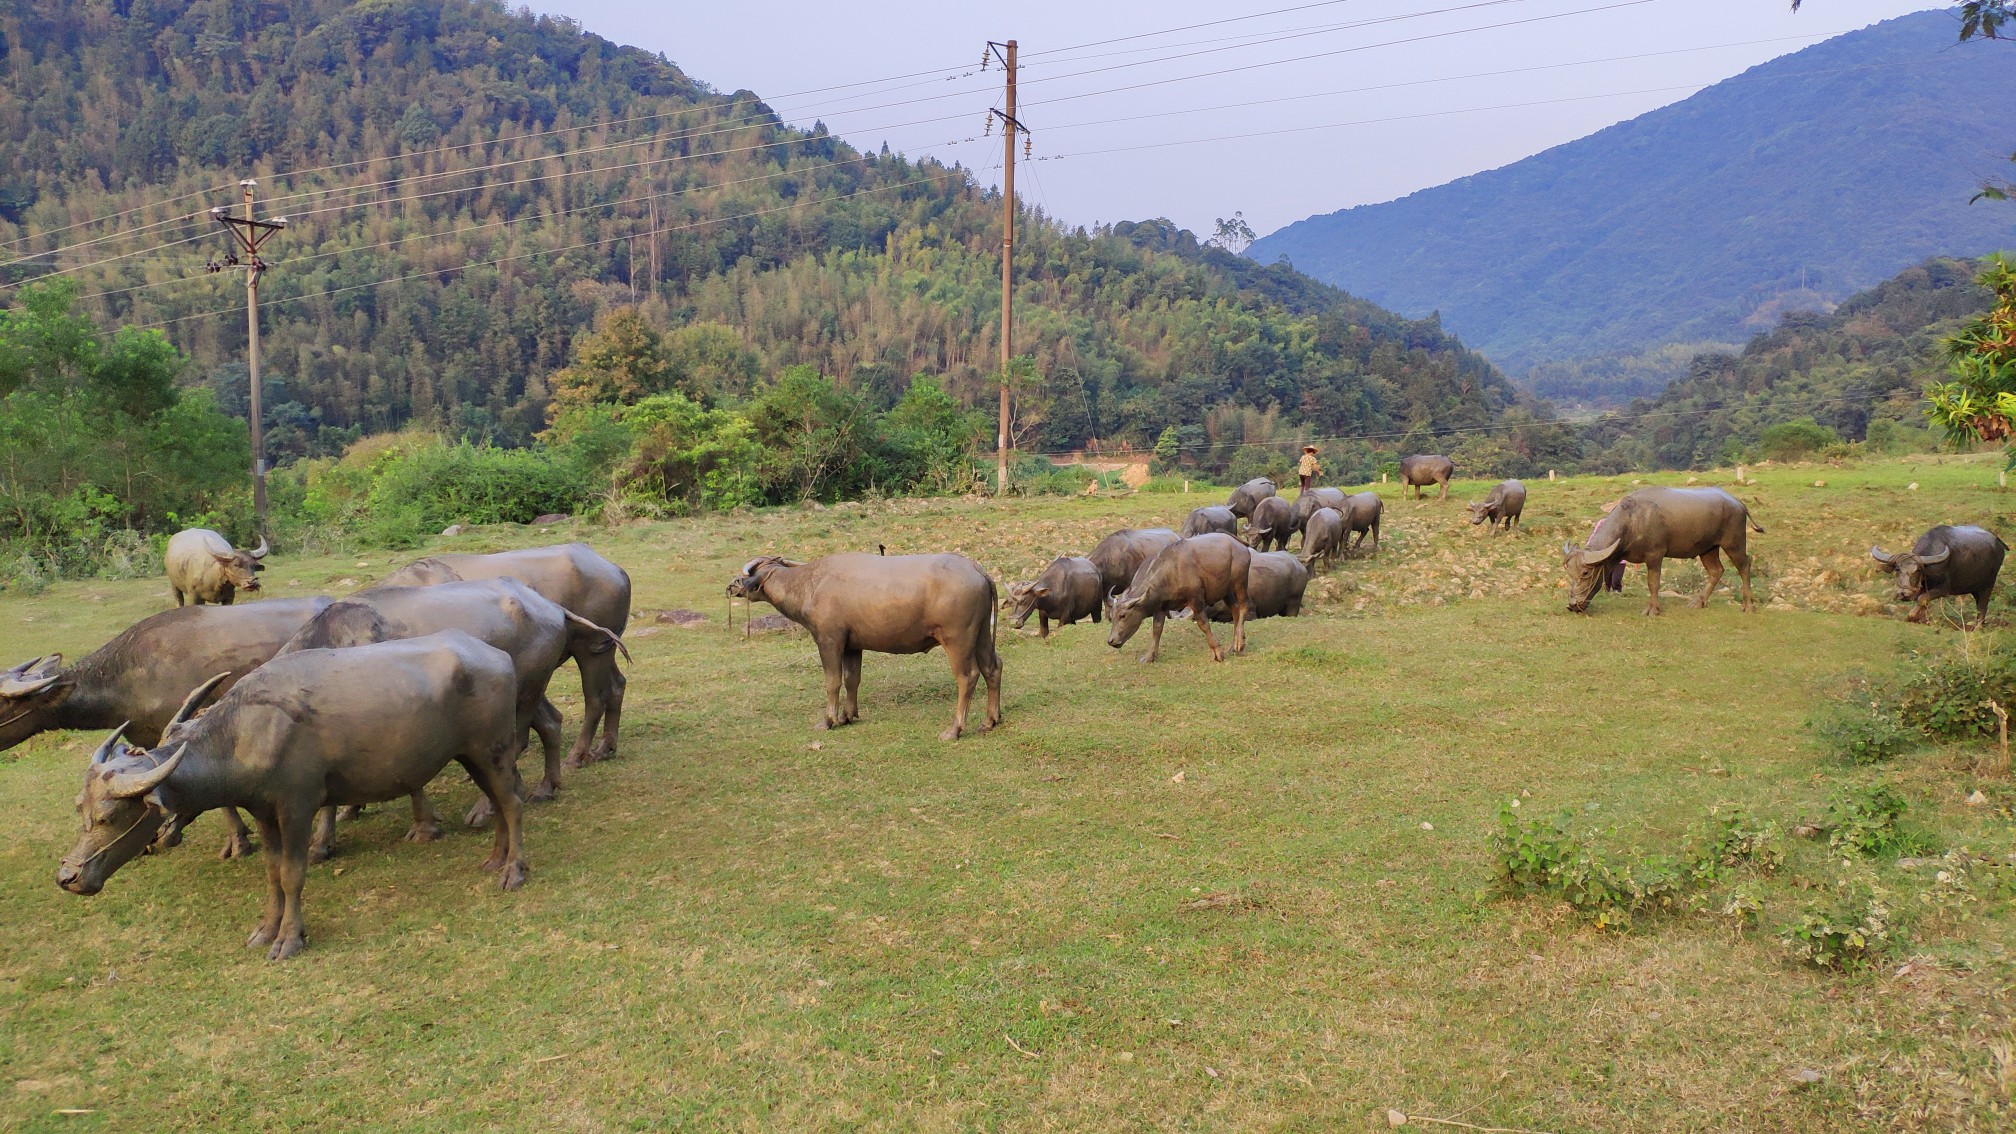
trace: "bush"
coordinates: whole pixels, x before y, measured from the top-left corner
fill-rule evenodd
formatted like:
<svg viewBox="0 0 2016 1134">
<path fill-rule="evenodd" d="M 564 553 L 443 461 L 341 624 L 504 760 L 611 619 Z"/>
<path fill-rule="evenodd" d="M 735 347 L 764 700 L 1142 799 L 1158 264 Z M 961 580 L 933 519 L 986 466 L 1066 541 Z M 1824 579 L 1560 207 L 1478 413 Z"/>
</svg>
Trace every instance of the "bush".
<svg viewBox="0 0 2016 1134">
<path fill-rule="evenodd" d="M 1235 452 L 1226 469 L 1225 478 L 1232 484 L 1242 484 L 1255 478 L 1266 477 L 1278 485 L 1294 482 L 1295 464 L 1286 453 L 1276 448 L 1248 444 L 1242 446 Z"/>
<path fill-rule="evenodd" d="M 1831 756 L 1848 763 L 1862 765 L 1886 762 L 1907 751 L 1917 743 L 1918 734 L 1899 719 L 1894 706 L 1875 696 L 1860 692 L 1833 704 L 1821 706 L 1805 724 L 1821 748 Z"/>
<path fill-rule="evenodd" d="M 1518 800 L 1511 800 L 1498 808 L 1499 830 L 1493 841 L 1503 881 L 1516 888 L 1550 894 L 1563 900 L 1602 929 L 1628 930 L 1639 914 L 1677 908 L 1686 879 L 1677 861 L 1663 856 L 1647 856 L 1632 862 L 1605 855 L 1571 830 L 1575 814 L 1565 811 L 1550 820 L 1520 821 Z"/>
<path fill-rule="evenodd" d="M 1881 958 L 1904 941 L 1901 932 L 1893 928 L 1889 908 L 1875 888 L 1865 881 L 1842 879 L 1830 901 L 1808 905 L 1783 931 L 1780 937 L 1799 959 L 1819 968 L 1856 969 Z"/>
<path fill-rule="evenodd" d="M 1801 460 L 1841 444 L 1841 438 L 1834 430 L 1818 423 L 1810 416 L 1795 419 L 1770 426 L 1762 432 L 1753 451 L 1757 460 L 1792 461 Z"/>
<path fill-rule="evenodd" d="M 1848 787 L 1839 790 L 1830 801 L 1825 824 L 1829 831 L 1829 847 L 1845 857 L 1866 857 L 1922 854 L 1931 848 L 1930 840 L 1922 834 L 1904 827 L 1900 822 L 1908 807 L 1907 802 L 1886 783 L 1879 782 L 1862 788 Z"/>
</svg>

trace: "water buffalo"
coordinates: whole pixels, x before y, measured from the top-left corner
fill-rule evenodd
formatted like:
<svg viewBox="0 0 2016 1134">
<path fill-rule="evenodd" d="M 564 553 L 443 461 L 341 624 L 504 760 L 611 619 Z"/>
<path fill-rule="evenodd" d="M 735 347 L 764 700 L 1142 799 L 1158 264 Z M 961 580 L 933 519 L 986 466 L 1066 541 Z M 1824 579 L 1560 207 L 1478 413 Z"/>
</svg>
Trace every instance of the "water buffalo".
<svg viewBox="0 0 2016 1134">
<path fill-rule="evenodd" d="M 1934 527 L 1919 537 L 1909 553 L 1889 554 L 1872 545 L 1870 556 L 1896 576 L 1896 597 L 1899 602 L 1916 601 L 1906 620 L 1917 624 L 1926 620 L 1928 606 L 1933 600 L 1971 594 L 1976 604 L 1976 627 L 1984 624 L 1986 610 L 2008 547 L 1997 535 L 1977 526 L 1938 526 Z"/>
<path fill-rule="evenodd" d="M 418 638 L 339 650 L 309 650 L 275 659 L 241 680 L 205 714 L 190 720 L 190 713 L 223 677 L 196 688 L 152 751 L 129 747 L 118 729 L 94 753 L 77 803 L 86 825 L 76 845 L 62 860 L 55 881 L 68 892 L 90 896 L 178 815 L 216 808 L 244 807 L 259 823 L 267 869 L 268 894 L 264 917 L 247 942 L 279 961 L 305 947 L 301 895 L 315 815 L 326 804 L 361 804 L 405 796 L 430 780 L 451 760 L 459 762 L 492 800 L 501 818 L 486 869 L 500 872 L 501 887 L 514 890 L 526 880 L 517 792 L 514 670 L 508 655 L 456 630 Z"/>
<path fill-rule="evenodd" d="M 1692 605 L 1704 607 L 1725 572 L 1717 552 L 1726 554 L 1738 570 L 1742 589 L 1742 610 L 1753 611 L 1746 528 L 1763 533 L 1740 501 L 1722 489 L 1650 487 L 1630 492 L 1596 527 L 1585 548 L 1564 543 L 1562 550 L 1570 588 L 1569 610 L 1579 613 L 1586 611 L 1593 597 L 1619 563 L 1634 562 L 1646 564 L 1651 598 L 1645 614 L 1660 615 L 1659 588 L 1661 565 L 1665 558 L 1700 557 L 1708 583 Z"/>
<path fill-rule="evenodd" d="M 1334 568 L 1336 557 L 1343 548 L 1348 536 L 1344 515 L 1336 509 L 1326 507 L 1315 510 L 1304 527 L 1301 562 L 1312 570 L 1319 558 L 1327 569 Z"/>
<path fill-rule="evenodd" d="M 1341 489 L 1332 487 L 1317 487 L 1299 495 L 1295 503 L 1292 519 L 1295 531 L 1302 532 L 1305 548 L 1307 540 L 1306 526 L 1311 516 L 1319 509 L 1327 507 L 1342 513 L 1346 507 L 1347 496 Z"/>
<path fill-rule="evenodd" d="M 1248 578 L 1248 619 L 1255 619 L 1282 616 L 1295 617 L 1300 616 L 1303 597 L 1311 577 L 1307 568 L 1292 552 L 1278 551 L 1252 554 Z M 1210 606 L 1209 618 L 1216 622 L 1232 621 L 1232 611 L 1226 602 L 1221 601 Z"/>
<path fill-rule="evenodd" d="M 1152 645 L 1141 661 L 1152 662 L 1158 655 L 1162 631 L 1169 611 L 1187 608 L 1207 640 L 1213 659 L 1222 662 L 1226 656 L 1210 629 L 1207 611 L 1213 603 L 1225 602 L 1232 613 L 1234 653 L 1243 653 L 1245 646 L 1244 622 L 1249 615 L 1249 574 L 1253 552 L 1235 538 L 1218 533 L 1209 533 L 1168 544 L 1141 570 L 1125 591 L 1112 599 L 1107 612 L 1111 627 L 1107 644 L 1117 649 L 1123 646 L 1139 628 L 1144 618 L 1153 617 Z"/>
<path fill-rule="evenodd" d="M 262 588 L 256 574 L 264 569 L 263 560 L 271 549 L 263 536 L 258 547 L 250 550 L 236 549 L 220 534 L 210 529 L 193 528 L 180 531 L 169 540 L 164 553 L 165 570 L 178 606 L 210 604 L 231 605 L 238 591 L 256 592 Z"/>
<path fill-rule="evenodd" d="M 1008 605 L 1012 614 L 1011 628 L 1020 630 L 1032 613 L 1038 615 L 1040 636 L 1048 639 L 1052 619 L 1065 626 L 1087 617 L 1096 623 L 1100 620 L 1104 595 L 1101 589 L 1099 571 L 1088 557 L 1059 557 L 1052 562 L 1035 581 L 1008 583 Z"/>
<path fill-rule="evenodd" d="M 1454 471 L 1454 464 L 1448 457 L 1439 455 L 1415 455 L 1402 458 L 1399 464 L 1400 479 L 1405 488 L 1411 488 L 1415 499 L 1422 499 L 1422 488 L 1431 484 L 1440 484 L 1439 500 L 1448 496 L 1448 485 Z"/>
<path fill-rule="evenodd" d="M 1237 537 L 1239 517 L 1227 506 L 1207 506 L 1193 509 L 1186 518 L 1180 534 L 1185 538 L 1209 532 L 1216 532 Z"/>
<path fill-rule="evenodd" d="M 1245 539 L 1251 549 L 1264 552 L 1272 548 L 1284 550 L 1294 533 L 1293 506 L 1281 497 L 1271 496 L 1261 500 L 1255 507 L 1248 521 Z"/>
<path fill-rule="evenodd" d="M 399 586 L 423 586 L 452 581 L 514 577 L 550 601 L 620 637 L 627 628 L 631 602 L 631 582 L 627 573 L 584 543 L 574 543 L 491 554 L 446 554 L 419 559 L 383 578 L 370 589 Z M 581 670 L 584 707 L 581 729 L 565 763 L 572 768 L 616 755 L 626 681 L 610 656 L 606 668 Z M 598 728 L 602 731 L 599 745 L 594 743 Z M 605 644 L 604 654 L 616 648 Z"/>
<path fill-rule="evenodd" d="M 7 750 L 44 731 L 112 728 L 125 720 L 129 738 L 147 747 L 156 744 L 189 690 L 213 674 L 225 674 L 223 689 L 269 660 L 288 639 L 331 602 L 325 597 L 257 601 L 244 607 L 192 606 L 159 613 L 139 621 L 75 664 L 64 668 L 60 654 L 48 655 L 0 673 L 0 751 Z M 234 812 L 225 813 L 231 830 L 222 852 L 225 859 L 251 853 L 251 837 Z"/>
<path fill-rule="evenodd" d="M 838 727 L 859 719 L 858 694 L 863 651 L 908 654 L 943 646 L 959 689 L 954 720 L 939 738 L 950 741 L 965 733 L 974 686 L 984 677 L 989 687 L 985 729 L 1001 722 L 1001 666 L 994 639 L 995 585 L 978 563 L 957 554 L 890 556 L 842 553 L 803 563 L 768 555 L 749 561 L 727 587 L 729 596 L 768 602 L 787 618 L 807 628 L 817 646 L 826 678 L 826 709 L 820 728 Z"/>
<path fill-rule="evenodd" d="M 1088 556 L 1100 573 L 1101 595 L 1106 596 L 1127 587 L 1141 568 L 1161 550 L 1181 538 L 1176 531 L 1166 528 L 1125 529 L 1112 533 L 1095 546 Z"/>
<path fill-rule="evenodd" d="M 1263 477 L 1252 479 L 1235 489 L 1224 505 L 1240 518 L 1250 518 L 1260 501 L 1276 497 L 1277 488 L 1273 480 Z"/>
<path fill-rule="evenodd" d="M 1373 549 L 1377 551 L 1383 508 L 1383 500 L 1376 492 L 1367 491 L 1348 495 L 1344 512 L 1347 537 L 1355 533 L 1357 539 L 1349 546 L 1353 550 L 1363 545 L 1369 532 Z"/>
<path fill-rule="evenodd" d="M 1505 531 L 1511 531 L 1520 519 L 1526 496 L 1525 486 L 1519 480 L 1506 480 L 1493 487 L 1485 502 L 1467 504 L 1473 525 L 1489 522 L 1494 535 L 1502 524 Z"/>
<path fill-rule="evenodd" d="M 591 680 L 604 681 L 615 668 L 611 649 L 624 650 L 620 638 L 542 596 L 514 577 L 451 582 L 421 587 L 376 587 L 326 607 L 279 649 L 277 657 L 312 649 L 339 649 L 423 636 L 450 629 L 463 631 L 511 656 L 518 682 L 517 716 L 522 741 L 528 731 L 539 735 L 544 753 L 544 776 L 526 798 L 537 803 L 558 793 L 562 760 L 560 715 L 545 696 L 553 672 L 571 658 Z M 413 794 L 414 822 L 406 838 L 427 842 L 441 833 L 423 793 Z M 332 849 L 333 827 L 326 817 L 310 853 L 313 861 L 325 859 Z M 486 821 L 492 814 L 486 799 L 467 815 L 471 827 Z"/>
</svg>

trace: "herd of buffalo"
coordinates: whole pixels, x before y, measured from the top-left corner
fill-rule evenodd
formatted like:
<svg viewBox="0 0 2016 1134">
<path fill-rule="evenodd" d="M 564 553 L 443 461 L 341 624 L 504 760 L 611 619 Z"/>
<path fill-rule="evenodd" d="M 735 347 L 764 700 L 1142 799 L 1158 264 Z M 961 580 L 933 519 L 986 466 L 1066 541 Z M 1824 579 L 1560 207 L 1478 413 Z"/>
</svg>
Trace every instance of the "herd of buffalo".
<svg viewBox="0 0 2016 1134">
<path fill-rule="evenodd" d="M 626 681 L 617 664 L 632 606 L 630 576 L 584 544 L 418 559 L 357 594 L 232 604 L 238 592 L 256 592 L 268 547 L 236 549 L 215 532 L 194 528 L 171 539 L 164 561 L 178 607 L 143 619 L 72 666 L 51 654 L 0 672 L 0 752 L 48 730 L 112 730 L 92 755 L 77 802 L 84 828 L 56 874 L 62 889 L 89 896 L 134 856 L 176 845 L 192 819 L 215 809 L 229 826 L 225 858 L 253 849 L 239 810 L 252 816 L 267 867 L 268 904 L 249 942 L 280 960 L 306 945 L 300 898 L 307 867 L 332 853 L 339 810 L 409 797 L 412 841 L 436 839 L 442 831 L 425 789 L 450 762 L 461 765 L 484 795 L 466 819 L 473 826 L 495 819 L 494 845 L 484 864 L 510 890 L 526 880 L 521 806 L 557 793 L 562 771 L 615 754 Z M 835 554 L 804 563 L 769 554 L 747 562 L 727 586 L 730 596 L 765 602 L 810 633 L 825 672 L 824 729 L 857 720 L 862 654 L 945 651 L 958 687 L 948 741 L 968 731 L 975 686 L 988 685 L 983 729 L 1000 724 L 1002 663 L 995 642 L 998 609 L 1014 628 L 1106 620 L 1109 646 L 1120 648 L 1148 621 L 1154 661 L 1168 617 L 1187 614 L 1219 662 L 1226 654 L 1211 624 L 1230 622 L 1232 653 L 1244 652 L 1249 619 L 1299 615 L 1311 570 L 1379 544 L 1383 502 L 1376 493 L 1314 487 L 1289 501 L 1259 478 L 1172 528 L 1118 530 L 1081 556 L 1059 556 L 1036 579 L 1009 583 L 1004 603 L 986 569 L 960 554 Z M 1747 533 L 1762 530 L 1739 499 L 1716 487 L 1636 489 L 1609 508 L 1583 546 L 1563 545 L 1571 611 L 1584 612 L 1599 589 L 1620 590 L 1625 563 L 1646 566 L 1650 614 L 1658 614 L 1661 564 L 1668 558 L 1699 558 L 1708 581 L 1693 605 L 1705 605 L 1723 576 L 1724 555 L 1739 573 L 1743 610 L 1753 610 Z M 2008 548 L 1982 527 L 1939 525 L 1898 554 L 1870 548 L 1920 622 L 1932 600 L 1970 594 L 1982 618 Z M 1471 523 L 1509 532 L 1519 526 L 1527 488 L 1510 479 L 1470 506 Z M 546 695 L 554 672 L 572 661 L 583 685 L 583 721 L 564 757 L 560 714 Z M 1447 489 L 1455 466 L 1444 456 L 1403 460 L 1403 485 Z M 516 765 L 535 734 L 542 748 L 543 776 L 527 793 Z"/>
</svg>

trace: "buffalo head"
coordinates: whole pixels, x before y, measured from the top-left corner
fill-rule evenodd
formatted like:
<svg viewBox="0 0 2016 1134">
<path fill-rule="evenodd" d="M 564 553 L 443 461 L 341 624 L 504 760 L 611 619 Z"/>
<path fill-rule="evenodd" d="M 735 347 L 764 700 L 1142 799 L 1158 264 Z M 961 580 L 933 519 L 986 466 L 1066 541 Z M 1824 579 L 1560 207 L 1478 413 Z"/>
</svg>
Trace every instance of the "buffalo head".
<svg viewBox="0 0 2016 1134">
<path fill-rule="evenodd" d="M 190 693 L 163 734 L 163 743 L 151 752 L 129 746 L 123 741 L 124 723 L 95 750 L 75 804 L 84 824 L 77 843 L 60 863 L 55 881 L 64 890 L 86 896 L 98 893 L 108 878 L 128 861 L 147 850 L 175 810 L 162 799 L 161 788 L 185 759 L 190 741 L 180 728 L 215 687 L 230 674 L 216 675 Z"/>
<path fill-rule="evenodd" d="M 1568 609 L 1576 613 L 1586 612 L 1594 596 L 1603 585 L 1610 566 L 1608 561 L 1616 552 L 1622 539 L 1614 539 L 1606 546 L 1578 548 L 1571 543 L 1563 544 L 1564 568 L 1568 576 L 1570 591 Z"/>
<path fill-rule="evenodd" d="M 262 588 L 256 574 L 264 570 L 263 559 L 271 552 L 267 541 L 263 534 L 259 546 L 252 550 L 234 549 L 227 553 L 215 552 L 211 553 L 223 572 L 224 580 L 236 589 L 246 591 L 257 591 Z"/>
<path fill-rule="evenodd" d="M 764 599 L 763 589 L 765 581 L 771 572 L 779 568 L 799 567 L 800 563 L 777 556 L 763 556 L 747 562 L 727 586 L 728 597 L 757 601 Z"/>
<path fill-rule="evenodd" d="M 1941 565 L 1950 558 L 1951 548 L 1942 548 L 1936 552 L 1922 555 L 1914 552 L 1890 554 L 1873 545 L 1869 551 L 1872 558 L 1895 575 L 1897 601 L 1908 602 L 1917 600 L 1928 587 L 1923 568 Z"/>
<path fill-rule="evenodd" d="M 1470 503 L 1466 505 L 1471 514 L 1470 522 L 1473 526 L 1483 523 L 1489 516 L 1491 507 L 1490 502 L 1484 503 Z"/>
<path fill-rule="evenodd" d="M 1110 624 L 1108 645 L 1116 649 L 1122 647 L 1139 628 L 1145 617 L 1143 606 L 1146 596 L 1130 592 L 1124 593 L 1116 591 L 1108 596 L 1106 607 L 1106 616 Z"/>
<path fill-rule="evenodd" d="M 63 671 L 61 654 L 51 654 L 0 672 L 0 750 L 8 749 L 31 737 L 56 726 L 49 715 L 69 697 L 76 687 L 75 679 Z"/>
<path fill-rule="evenodd" d="M 1019 631 L 1035 611 L 1040 600 L 1050 593 L 1049 585 L 1039 582 L 1017 582 L 1008 584 L 1006 604 L 1012 616 L 1011 627 Z"/>
</svg>

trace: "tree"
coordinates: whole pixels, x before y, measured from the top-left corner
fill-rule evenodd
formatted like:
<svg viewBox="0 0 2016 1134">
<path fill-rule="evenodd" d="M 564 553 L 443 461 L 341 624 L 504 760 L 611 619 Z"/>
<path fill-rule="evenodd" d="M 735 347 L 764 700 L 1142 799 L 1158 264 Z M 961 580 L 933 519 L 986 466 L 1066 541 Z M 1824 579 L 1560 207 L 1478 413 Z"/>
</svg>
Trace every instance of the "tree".
<svg viewBox="0 0 2016 1134">
<path fill-rule="evenodd" d="M 1997 254 L 1986 259 L 1986 266 L 1977 280 L 1995 295 L 1991 309 L 1971 320 L 1944 344 L 1951 380 L 1928 385 L 1925 393 L 1931 404 L 1927 414 L 1934 424 L 1944 428 L 1954 442 L 1998 440 L 2008 441 L 2016 430 L 2016 263 Z"/>
<path fill-rule="evenodd" d="M 1243 217 L 1243 211 L 1236 211 L 1231 218 L 1217 218 L 1213 237 L 1207 243 L 1236 255 L 1242 254 L 1256 239 L 1256 234 Z"/>
<path fill-rule="evenodd" d="M 604 403 L 633 404 L 641 398 L 670 390 L 675 374 L 666 354 L 664 338 L 646 322 L 636 308 L 626 307 L 611 311 L 598 330 L 576 342 L 573 364 L 554 374 L 551 380 L 555 410 L 575 406 Z"/>
</svg>

